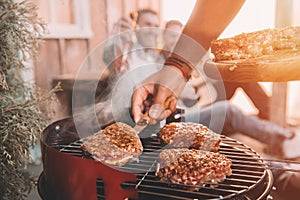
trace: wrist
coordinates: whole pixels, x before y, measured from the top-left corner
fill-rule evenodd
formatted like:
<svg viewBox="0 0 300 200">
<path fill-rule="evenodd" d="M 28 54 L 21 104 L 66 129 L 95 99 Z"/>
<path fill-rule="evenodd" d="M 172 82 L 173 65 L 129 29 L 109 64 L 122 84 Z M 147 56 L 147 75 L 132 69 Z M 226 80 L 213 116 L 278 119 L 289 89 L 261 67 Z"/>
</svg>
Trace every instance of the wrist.
<svg viewBox="0 0 300 200">
<path fill-rule="evenodd" d="M 172 66 L 180 70 L 186 82 L 188 82 L 193 74 L 194 68 L 192 65 L 182 58 L 173 54 L 167 58 L 164 64 L 167 65 Z"/>
</svg>

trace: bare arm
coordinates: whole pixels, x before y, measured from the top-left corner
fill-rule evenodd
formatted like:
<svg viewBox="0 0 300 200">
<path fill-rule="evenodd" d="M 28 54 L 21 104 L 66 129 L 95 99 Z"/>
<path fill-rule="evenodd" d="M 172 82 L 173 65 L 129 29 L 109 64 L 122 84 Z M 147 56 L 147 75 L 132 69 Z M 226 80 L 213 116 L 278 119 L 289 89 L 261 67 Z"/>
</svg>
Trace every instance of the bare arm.
<svg viewBox="0 0 300 200">
<path fill-rule="evenodd" d="M 189 65 L 196 66 L 209 48 L 212 40 L 217 39 L 239 11 L 245 1 L 246 0 L 197 0 L 192 13 L 186 25 L 183 30 L 183 34 L 178 41 L 173 52 L 183 59 L 183 61 L 187 61 Z M 173 85 L 179 85 L 178 88 L 182 88 L 182 81 L 179 81 L 178 76 L 169 76 L 169 70 L 165 69 L 149 77 L 142 87 L 137 88 L 132 97 L 132 113 L 136 122 L 142 115 L 141 111 L 144 106 L 143 103 L 146 98 L 149 94 L 153 95 L 153 104 L 159 104 L 162 109 L 165 101 L 172 96 L 178 97 L 179 89 L 173 92 Z M 149 114 L 152 119 L 166 118 L 169 114 L 175 110 L 175 105 L 177 100 L 176 98 L 169 108 L 164 111 L 154 112 L 157 116 L 151 116 L 151 112 L 152 106 L 150 109 Z M 189 67 L 183 67 L 184 70 L 173 67 L 177 70 L 178 74 L 182 73 L 180 77 L 184 76 L 186 80 L 188 76 L 193 69 Z M 175 62 L 171 58 L 170 63 Z M 159 83 L 170 83 L 163 85 Z M 179 63 L 174 63 L 173 66 L 177 65 Z"/>
<path fill-rule="evenodd" d="M 190 17 L 185 27 L 184 28 L 183 33 L 192 38 L 201 45 L 207 50 L 209 49 L 211 41 L 218 38 L 219 36 L 229 24 L 233 19 L 239 11 L 245 1 L 246 0 L 197 0 L 196 4 Z"/>
<path fill-rule="evenodd" d="M 181 57 L 185 60 L 194 66 L 198 64 L 202 57 L 207 51 L 210 47 L 212 41 L 218 38 L 225 29 L 233 19 L 239 11 L 245 1 L 246 0 L 197 0 L 195 6 L 189 19 L 182 32 L 183 33 L 177 43 L 175 48 L 173 52 Z"/>
</svg>

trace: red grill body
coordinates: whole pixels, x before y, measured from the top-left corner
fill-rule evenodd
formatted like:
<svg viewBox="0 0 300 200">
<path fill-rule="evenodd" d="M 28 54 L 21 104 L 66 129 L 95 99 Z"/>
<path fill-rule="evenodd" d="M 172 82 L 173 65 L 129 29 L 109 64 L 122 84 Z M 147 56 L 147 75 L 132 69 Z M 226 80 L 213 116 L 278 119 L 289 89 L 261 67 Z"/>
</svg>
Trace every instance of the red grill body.
<svg viewBox="0 0 300 200">
<path fill-rule="evenodd" d="M 207 183 L 198 187 L 198 190 L 193 190 L 188 186 L 176 184 L 162 183 L 155 175 L 156 158 L 163 147 L 156 135 L 143 136 L 142 139 L 144 150 L 139 162 L 129 163 L 124 166 L 119 168 L 108 166 L 88 158 L 80 149 L 80 145 L 86 138 L 79 138 L 72 118 L 68 118 L 53 123 L 44 130 L 41 137 L 41 144 L 44 170 L 40 177 L 38 187 L 40 195 L 43 199 L 81 199 L 91 200 L 98 199 L 104 199 L 113 200 L 129 198 L 130 199 L 266 199 L 273 185 L 273 178 L 272 174 L 258 154 L 250 148 L 235 140 L 221 135 L 222 140 L 220 152 L 225 154 L 228 158 L 232 159 L 232 175 L 226 178 L 224 182 L 215 187 Z M 96 130 L 90 130 L 91 134 Z"/>
<path fill-rule="evenodd" d="M 40 187 L 40 192 L 45 199 L 59 199 L 64 200 L 69 199 L 76 200 L 80 200 L 84 199 L 89 200 L 93 200 L 97 199 L 97 191 L 95 185 L 97 179 L 102 179 L 107 187 L 105 187 L 105 193 L 108 200 L 124 199 L 129 197 L 136 199 L 138 198 L 136 189 L 130 188 L 125 189 L 120 187 L 121 184 L 127 181 L 136 182 L 136 175 L 128 173 L 109 167 L 108 166 L 90 159 L 81 158 L 68 154 L 60 152 L 59 147 L 73 142 L 79 139 L 79 137 L 71 131 L 74 130 L 72 118 L 67 120 L 60 121 L 49 126 L 42 134 L 41 143 L 43 162 L 43 173 L 40 179 L 46 183 L 46 187 Z M 72 129 L 63 128 L 64 126 Z"/>
</svg>

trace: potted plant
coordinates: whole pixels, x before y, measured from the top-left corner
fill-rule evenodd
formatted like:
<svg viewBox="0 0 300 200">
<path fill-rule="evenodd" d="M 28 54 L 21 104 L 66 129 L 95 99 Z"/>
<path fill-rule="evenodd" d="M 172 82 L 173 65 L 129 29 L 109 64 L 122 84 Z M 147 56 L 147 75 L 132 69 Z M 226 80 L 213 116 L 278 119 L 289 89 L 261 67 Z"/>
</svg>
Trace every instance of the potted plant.
<svg viewBox="0 0 300 200">
<path fill-rule="evenodd" d="M 27 68 L 28 62 L 35 58 L 37 54 L 37 48 L 40 42 L 40 37 L 45 30 L 45 25 L 36 12 L 36 7 L 29 1 L 0 0 L 0 142 L 1 140 L 0 149 L 0 169 L 1 173 L 0 180 L 0 199 L 24 199 L 31 190 L 34 185 L 34 180 L 25 174 L 22 170 L 30 158 L 29 149 L 35 144 L 42 129 L 46 126 L 48 118 L 46 112 L 42 112 L 43 104 L 48 104 L 55 97 L 54 93 L 58 88 L 53 89 L 49 92 L 44 92 L 37 88 L 34 83 L 31 83 L 25 80 L 22 75 Z"/>
</svg>

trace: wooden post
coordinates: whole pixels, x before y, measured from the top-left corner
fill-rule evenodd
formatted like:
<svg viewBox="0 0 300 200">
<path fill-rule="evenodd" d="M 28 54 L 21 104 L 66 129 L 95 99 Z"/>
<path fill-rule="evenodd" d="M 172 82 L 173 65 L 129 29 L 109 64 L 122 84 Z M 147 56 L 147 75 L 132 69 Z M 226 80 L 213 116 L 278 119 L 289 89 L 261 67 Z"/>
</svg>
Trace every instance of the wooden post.
<svg viewBox="0 0 300 200">
<path fill-rule="evenodd" d="M 270 105 L 270 120 L 280 125 L 284 126 L 286 125 L 287 103 L 287 97 L 288 83 L 286 82 L 274 82 L 272 88 L 272 95 Z M 276 28 L 280 28 L 291 25 L 292 24 L 293 12 L 292 14 L 293 6 L 293 0 L 276 0 L 275 26 Z"/>
</svg>

